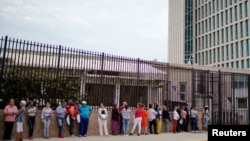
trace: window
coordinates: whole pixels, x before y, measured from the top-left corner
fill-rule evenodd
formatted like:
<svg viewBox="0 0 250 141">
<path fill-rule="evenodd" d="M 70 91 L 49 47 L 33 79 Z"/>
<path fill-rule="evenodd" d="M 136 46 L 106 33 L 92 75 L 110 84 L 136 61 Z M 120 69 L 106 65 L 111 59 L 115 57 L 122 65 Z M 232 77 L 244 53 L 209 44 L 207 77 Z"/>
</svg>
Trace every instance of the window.
<svg viewBox="0 0 250 141">
<path fill-rule="evenodd" d="M 216 39 L 215 32 L 213 32 L 213 45 L 214 47 L 216 43 Z"/>
<path fill-rule="evenodd" d="M 224 13 L 223 11 L 221 14 L 221 24 L 223 27 L 224 23 L 224 18 L 223 20 L 224 16 L 223 17 Z"/>
<path fill-rule="evenodd" d="M 228 24 L 228 10 L 226 10 L 225 13 L 225 23 Z"/>
<path fill-rule="evenodd" d="M 246 0 L 245 3 L 245 17 L 248 17 L 248 11 L 249 13 L 248 9 L 248 6 L 249 0 Z"/>
<path fill-rule="evenodd" d="M 230 59 L 229 58 L 229 52 L 228 45 L 226 45 L 226 53 L 225 51 L 226 55 L 226 60 Z"/>
<path fill-rule="evenodd" d="M 244 69 L 244 60 L 241 60 L 241 68 Z"/>
<path fill-rule="evenodd" d="M 180 82 L 180 100 L 182 101 L 186 101 L 186 82 Z"/>
<path fill-rule="evenodd" d="M 229 68 L 229 63 L 226 63 L 226 67 Z"/>
<path fill-rule="evenodd" d="M 217 27 L 218 29 L 220 25 L 219 18 L 219 14 L 217 14 L 217 20 L 216 18 L 217 22 Z"/>
<path fill-rule="evenodd" d="M 233 26 L 230 26 L 230 33 L 231 39 L 232 41 L 234 36 L 233 31 Z"/>
<path fill-rule="evenodd" d="M 216 49 L 213 49 L 213 59 L 214 57 L 213 62 L 216 63 Z"/>
<path fill-rule="evenodd" d="M 231 46 L 231 59 L 234 59 L 234 47 L 232 43 Z"/>
<path fill-rule="evenodd" d="M 209 63 L 212 64 L 212 52 L 213 51 L 209 50 Z"/>
<path fill-rule="evenodd" d="M 228 36 L 229 32 L 228 31 L 228 27 L 225 28 L 226 32 L 225 34 L 226 38 L 226 42 L 228 42 Z"/>
<path fill-rule="evenodd" d="M 238 39 L 238 24 L 235 24 L 235 38 Z"/>
<path fill-rule="evenodd" d="M 222 61 L 224 61 L 224 52 L 225 54 L 224 50 L 224 46 L 223 45 L 221 49 L 222 57 Z"/>
<path fill-rule="evenodd" d="M 239 66 L 239 61 L 236 61 L 236 67 L 238 70 Z"/>
<path fill-rule="evenodd" d="M 240 22 L 240 37 L 242 38 L 244 35 L 243 22 Z"/>
<path fill-rule="evenodd" d="M 249 31 L 250 33 L 249 29 L 250 30 L 249 26 L 250 26 L 249 20 L 246 20 L 245 25 L 246 36 L 249 36 Z"/>
<path fill-rule="evenodd" d="M 238 7 L 237 4 L 234 8 L 235 12 L 235 21 L 239 20 L 238 19 Z"/>
<path fill-rule="evenodd" d="M 224 29 L 222 29 L 221 32 L 221 42 L 223 45 L 224 41 Z"/>
<path fill-rule="evenodd" d="M 236 55 L 235 53 L 237 59 L 239 56 L 238 46 L 238 42 L 236 42 L 235 45 L 235 51 Z"/>
<path fill-rule="evenodd" d="M 208 63 L 208 52 L 207 50 L 205 54 L 206 56 L 206 66 Z"/>
<path fill-rule="evenodd" d="M 209 37 L 209 45 L 211 48 L 212 44 L 212 37 L 210 36 L 212 36 L 210 32 Z"/>
<path fill-rule="evenodd" d="M 220 32 L 219 34 L 220 31 L 218 29 L 217 34 L 217 45 L 219 45 L 220 41 Z"/>
<path fill-rule="evenodd" d="M 237 98 L 238 106 L 238 108 L 247 108 L 248 107 L 247 104 L 247 98 Z"/>
<path fill-rule="evenodd" d="M 216 24 L 215 17 L 214 15 L 213 18 L 213 29 L 215 29 L 215 24 L 216 26 L 215 22 Z"/>
<path fill-rule="evenodd" d="M 234 68 L 234 62 L 231 62 L 231 68 Z"/>
<path fill-rule="evenodd" d="M 217 62 L 220 62 L 220 48 L 217 48 Z"/>
<path fill-rule="evenodd" d="M 245 52 L 244 47 L 244 41 L 241 41 L 241 57 L 244 57 L 245 56 L 244 53 Z"/>
<path fill-rule="evenodd" d="M 249 38 L 246 42 L 246 46 L 247 48 L 246 47 L 247 51 L 247 56 L 250 56 L 250 40 Z"/>
<path fill-rule="evenodd" d="M 211 22 L 211 18 L 209 18 L 209 30 L 213 29 L 212 28 L 211 25 L 212 27 Z"/>
<path fill-rule="evenodd" d="M 244 4 L 240 3 L 239 8 L 239 15 L 241 20 L 243 17 L 243 10 L 242 5 Z"/>
<path fill-rule="evenodd" d="M 250 68 L 250 59 L 247 59 L 247 68 Z"/>
<path fill-rule="evenodd" d="M 206 49 L 208 46 L 208 35 L 205 36 L 206 44 Z"/>
<path fill-rule="evenodd" d="M 232 8 L 228 9 L 230 10 L 230 15 L 229 13 L 230 17 L 229 20 L 230 18 L 230 22 L 232 22 L 233 16 L 233 9 Z"/>
</svg>

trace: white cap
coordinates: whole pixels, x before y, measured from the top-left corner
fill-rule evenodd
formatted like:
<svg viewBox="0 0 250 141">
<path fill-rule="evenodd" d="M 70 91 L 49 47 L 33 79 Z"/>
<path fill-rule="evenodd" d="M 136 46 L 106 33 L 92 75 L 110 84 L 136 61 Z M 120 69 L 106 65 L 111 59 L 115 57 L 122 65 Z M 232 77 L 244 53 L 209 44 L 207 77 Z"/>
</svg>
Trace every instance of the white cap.
<svg viewBox="0 0 250 141">
<path fill-rule="evenodd" d="M 21 100 L 21 103 L 25 106 L 26 105 L 26 101 L 25 100 Z"/>
<path fill-rule="evenodd" d="M 82 101 L 82 104 L 87 104 L 87 102 L 86 101 Z"/>
<path fill-rule="evenodd" d="M 205 105 L 205 108 L 208 108 L 208 105 Z"/>
</svg>

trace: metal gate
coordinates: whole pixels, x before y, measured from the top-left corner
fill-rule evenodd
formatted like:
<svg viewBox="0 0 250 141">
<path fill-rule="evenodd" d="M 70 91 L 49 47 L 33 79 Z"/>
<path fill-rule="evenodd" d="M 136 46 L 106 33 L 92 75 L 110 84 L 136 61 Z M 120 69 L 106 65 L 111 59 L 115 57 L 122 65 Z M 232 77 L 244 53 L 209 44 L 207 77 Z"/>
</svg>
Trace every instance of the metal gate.
<svg viewBox="0 0 250 141">
<path fill-rule="evenodd" d="M 218 71 L 214 72 L 208 71 L 193 71 L 193 87 L 194 91 L 193 96 L 193 105 L 200 111 L 204 111 L 204 107 L 207 105 L 209 108 L 211 120 L 210 119 L 211 124 L 249 124 L 249 88 L 248 90 L 249 85 L 248 81 L 250 76 L 244 74 L 240 74 L 230 73 Z"/>
</svg>

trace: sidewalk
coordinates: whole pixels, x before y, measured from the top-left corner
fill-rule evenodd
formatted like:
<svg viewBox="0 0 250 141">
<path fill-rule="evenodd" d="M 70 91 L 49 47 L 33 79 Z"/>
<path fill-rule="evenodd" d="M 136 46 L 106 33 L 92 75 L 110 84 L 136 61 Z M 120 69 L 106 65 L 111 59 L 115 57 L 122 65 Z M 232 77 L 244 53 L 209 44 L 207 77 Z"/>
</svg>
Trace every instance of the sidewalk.
<svg viewBox="0 0 250 141">
<path fill-rule="evenodd" d="M 153 135 L 155 134 L 136 136 L 138 135 L 128 136 L 124 136 L 120 135 L 114 136 L 113 135 L 107 136 L 96 136 L 80 137 L 82 138 L 76 137 L 66 137 L 62 139 L 54 138 L 47 139 L 37 138 L 33 140 L 35 141 L 45 140 L 52 141 L 56 141 L 60 140 L 65 141 L 83 141 L 81 140 L 88 141 L 126 141 L 130 140 L 135 141 L 155 141 L 159 140 L 164 141 L 164 140 L 171 141 L 207 141 L 207 132 L 196 133 L 188 132 L 189 133 L 184 132 L 183 133 L 179 133 L 175 134 L 171 133 L 162 133 L 158 135 Z"/>
</svg>

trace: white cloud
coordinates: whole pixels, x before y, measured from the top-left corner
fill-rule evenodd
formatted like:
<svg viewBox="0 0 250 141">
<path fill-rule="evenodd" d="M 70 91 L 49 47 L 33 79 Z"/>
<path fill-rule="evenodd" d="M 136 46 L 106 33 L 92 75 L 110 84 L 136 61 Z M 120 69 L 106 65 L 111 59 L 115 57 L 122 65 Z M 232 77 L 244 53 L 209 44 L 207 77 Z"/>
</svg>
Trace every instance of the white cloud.
<svg viewBox="0 0 250 141">
<path fill-rule="evenodd" d="M 152 60 L 156 58 L 161 61 L 167 59 L 167 0 L 70 0 L 41 0 L 43 1 L 31 0 L 27 1 L 23 0 L 0 0 L 0 28 L 1 26 L 0 35 L 7 35 L 13 37 L 54 44 L 59 44 L 71 47 L 80 48 L 91 51 L 106 52 L 106 53 Z"/>
</svg>

